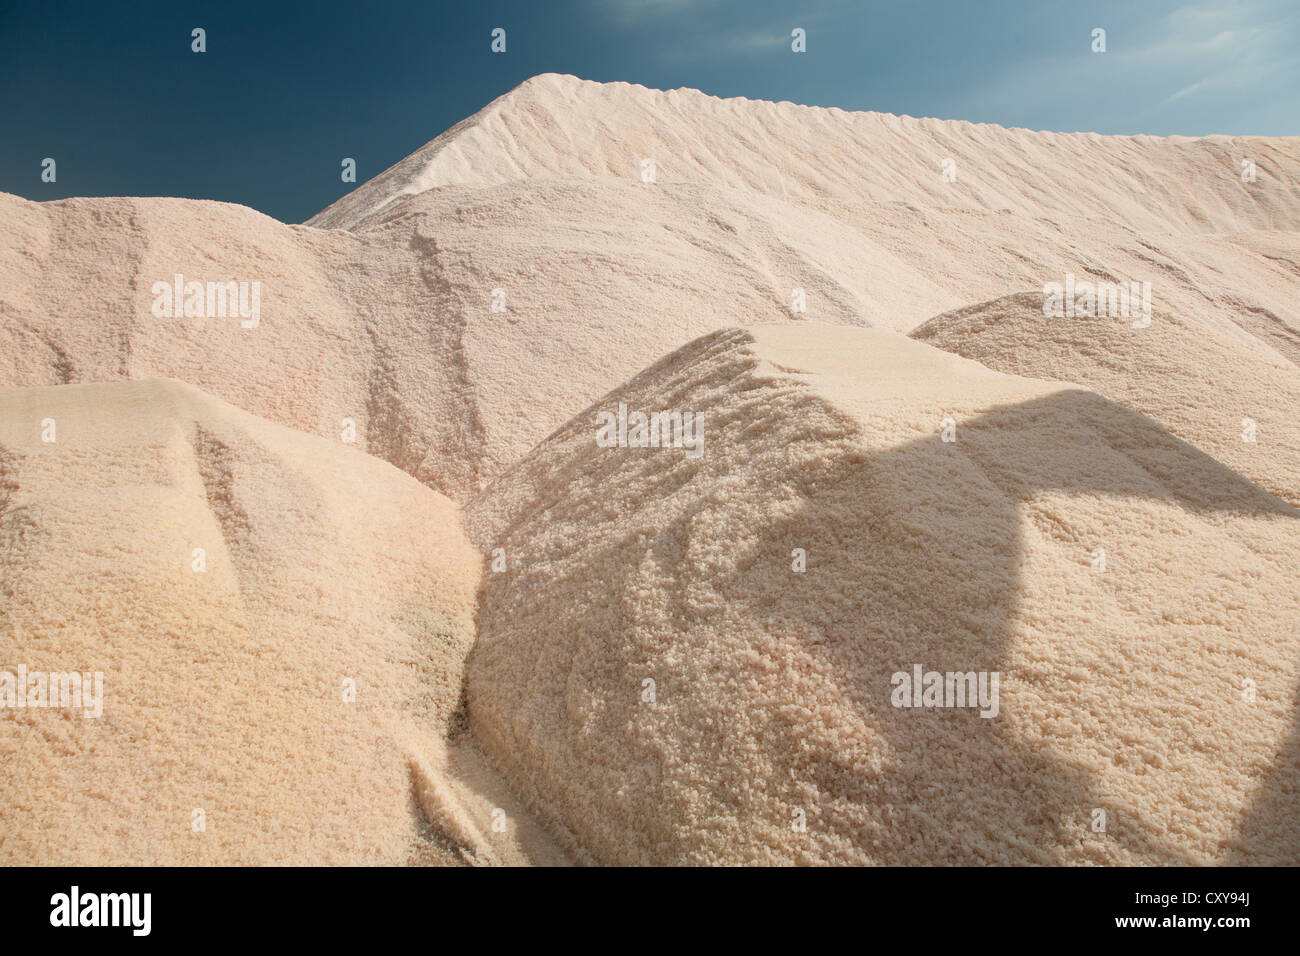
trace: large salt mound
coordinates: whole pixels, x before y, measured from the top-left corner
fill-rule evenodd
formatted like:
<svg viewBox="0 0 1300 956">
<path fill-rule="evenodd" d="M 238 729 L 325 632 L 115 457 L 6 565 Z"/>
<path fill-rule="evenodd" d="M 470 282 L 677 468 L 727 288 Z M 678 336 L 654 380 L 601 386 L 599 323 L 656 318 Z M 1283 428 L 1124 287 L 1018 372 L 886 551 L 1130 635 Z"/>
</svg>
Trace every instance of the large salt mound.
<svg viewBox="0 0 1300 956">
<path fill-rule="evenodd" d="M 336 441 L 344 419 L 355 421 L 359 446 L 462 503 L 577 411 L 672 349 L 714 329 L 792 319 L 909 331 L 933 315 L 1075 275 L 1152 282 L 1156 310 L 1214 327 L 1222 335 L 1300 363 L 1300 333 L 1292 316 L 1300 288 L 1299 140 L 1067 135 L 739 100 L 548 75 L 531 80 L 316 216 L 313 226 L 349 225 L 352 231 L 284 225 L 241 206 L 176 199 L 74 199 L 39 204 L 0 194 L 0 387 L 165 377 L 186 381 L 263 418 Z M 257 281 L 263 295 L 257 329 L 230 319 L 153 316 L 153 286 L 179 275 L 192 282 Z M 1240 158 L 1258 162 L 1257 182 L 1240 182 Z M 641 182 L 640 160 L 656 156 L 656 182 Z M 945 182 L 940 162 L 956 156 L 957 182 Z M 792 312 L 797 289 L 805 294 L 807 312 Z"/>
<path fill-rule="evenodd" d="M 1300 174 L 1300 138 L 1103 136 L 1097 134 L 1036 132 L 989 125 L 710 96 L 693 89 L 662 91 L 622 82 L 598 83 L 553 73 L 533 77 L 318 214 L 309 225 L 349 228 L 402 198 L 449 185 L 485 186 L 513 180 L 639 178 L 644 158 L 653 158 L 658 182 L 699 182 L 789 198 L 957 207 L 973 210 L 1027 210 L 1062 223 L 1093 217 L 1124 222 L 1147 231 L 1226 231 L 1293 227 Z M 1253 157 L 1273 188 L 1251 192 L 1240 183 L 1241 160 Z M 954 191 L 939 175 L 943 160 L 953 159 L 962 188 Z"/>
<path fill-rule="evenodd" d="M 1135 329 L 1129 321 L 1090 317 L 1044 317 L 1042 294 L 1025 292 L 937 316 L 911 334 L 916 339 L 975 360 L 988 367 L 1013 374 L 1073 381 L 1153 418 L 1169 430 L 1292 504 L 1300 505 L 1300 369 L 1274 352 L 1252 347 L 1175 313 L 1156 312 L 1149 327 Z M 1247 420 L 1254 423 L 1254 441 L 1245 441 Z"/>
<path fill-rule="evenodd" d="M 1293 306 L 1300 294 L 1299 140 L 1074 136 L 740 100 L 543 75 L 526 83 L 311 220 L 317 227 L 284 225 L 240 206 L 172 199 L 78 199 L 38 204 L 0 194 L 0 388 L 161 377 L 180 379 L 271 421 L 337 441 L 344 418 L 355 422 L 359 446 L 463 503 L 579 410 L 668 352 L 717 328 L 789 320 L 908 330 L 937 314 L 1065 277 L 1151 281 L 1156 309 L 1213 327 L 1241 344 L 1300 361 Z M 245 329 L 236 318 L 156 317 L 152 289 L 180 274 L 187 282 L 260 281 L 261 323 Z M 655 183 L 641 182 L 640 159 L 648 153 L 658 162 Z M 1243 184 L 1239 159 L 1256 158 L 1261 177 Z M 940 162 L 956 157 L 957 182 L 944 182 Z M 806 313 L 792 312 L 796 288 L 806 294 Z"/>
<path fill-rule="evenodd" d="M 1073 386 L 1008 376 L 894 334 L 868 330 L 781 326 L 714 333 L 667 357 L 565 425 L 472 505 L 466 517 L 481 548 L 502 547 L 506 570 L 483 577 L 478 638 L 466 671 L 470 727 L 520 795 L 569 845 L 607 863 L 1117 863 L 1300 862 L 1300 822 L 1294 788 L 1300 753 L 1293 711 L 1300 661 L 1293 634 L 1300 615 L 1300 513 L 1137 413 Z M 999 671 L 999 713 L 987 720 L 971 709 L 893 708 L 891 676 L 918 666 L 938 672 Z M 697 459 L 676 448 L 597 448 L 597 414 L 624 403 L 632 411 L 683 410 L 702 415 L 705 451 Z M 806 550 L 807 571 L 792 571 L 793 549 Z M 955 419 L 955 443 L 939 437 L 944 418 Z"/>
<path fill-rule="evenodd" d="M 153 382 L 15 389 L 0 394 L 0 663 L 9 672 L 103 672 L 102 718 L 60 708 L 7 709 L 0 723 L 1 801 L 0 860 L 8 864 L 358 864 L 493 858 L 480 837 L 488 819 L 471 820 L 447 777 L 443 740 L 460 700 L 463 659 L 474 638 L 474 593 L 480 566 L 452 503 L 386 464 L 348 448 L 261 421 L 179 382 Z M 206 571 L 194 571 L 195 548 L 205 551 Z M 195 811 L 202 811 L 206 830 L 195 833 Z"/>
<path fill-rule="evenodd" d="M 471 722 L 513 784 L 578 858 L 605 861 L 1297 862 L 1296 606 L 1297 404 L 1300 139 L 1072 136 L 714 97 L 546 75 L 521 86 L 301 226 L 287 226 L 240 206 L 169 199 L 79 199 L 35 204 L 0 193 L 0 388 L 0 470 L 1 666 L 105 671 L 104 719 L 33 709 L 5 714 L 0 857 L 9 862 L 564 862 L 454 717 L 482 552 L 503 546 L 508 568 L 483 582 L 482 641 L 467 668 Z M 1064 278 L 1152 281 L 1155 322 L 1144 332 L 1026 316 L 1042 297 L 990 301 Z M 998 669 L 1003 677 L 1000 715 L 889 707 L 890 674 L 917 664 L 940 671 Z M 635 408 L 703 411 L 707 451 L 596 449 L 594 412 L 623 398 Z M 261 282 L 262 321 L 153 316 L 153 283 L 185 280 Z M 941 312 L 918 336 L 997 368 L 1086 386 L 1016 379 L 897 336 L 802 323 L 910 329 Z M 798 327 L 718 331 L 644 370 L 674 349 L 717 329 L 790 319 L 793 289 L 808 293 Z M 455 506 L 359 450 L 472 507 L 478 552 L 458 532 Z M 181 384 L 42 387 L 163 377 Z M 342 677 L 357 677 L 359 703 L 341 703 Z M 193 546 L 207 546 L 208 572 L 189 570 Z M 1258 443 L 1240 443 L 1242 417 L 1258 421 Z M 936 437 L 947 415 L 958 421 L 955 445 Z M 809 551 L 806 574 L 789 570 L 794 547 Z M 356 449 L 339 445 L 345 418 L 356 424 Z M 39 441 L 43 418 L 57 420 L 57 443 Z M 1258 161 L 1259 181 L 1240 181 L 1244 157 Z M 645 156 L 656 159 L 656 182 L 639 180 Z M 487 830 L 504 808 L 508 833 Z"/>
<path fill-rule="evenodd" d="M 187 381 L 261 417 L 337 441 L 346 418 L 355 421 L 359 446 L 463 502 L 576 412 L 665 353 L 718 327 L 790 318 L 791 289 L 804 288 L 812 321 L 909 329 L 934 314 L 1092 267 L 1099 273 L 1144 278 L 1155 254 L 1114 224 L 1092 224 L 1080 241 L 1035 218 L 864 206 L 799 204 L 727 190 L 616 183 L 512 183 L 480 190 L 449 189 L 411 199 L 401 215 L 373 223 L 358 235 L 285 226 L 241 207 L 179 200 L 78 200 L 41 204 L 0 196 L 9 227 L 0 236 L 0 385 L 23 387 L 71 382 L 168 377 Z M 1156 310 L 1211 325 L 1241 344 L 1300 359 L 1300 338 L 1284 320 L 1287 299 L 1300 295 L 1300 277 L 1277 264 L 1295 254 L 1279 234 L 1254 234 L 1249 243 L 1219 238 L 1164 237 L 1159 261 L 1172 270 L 1155 287 Z M 237 318 L 158 318 L 151 313 L 153 283 L 185 280 L 262 282 L 261 322 L 245 329 Z M 491 312 L 496 289 L 504 293 L 504 313 Z"/>
</svg>

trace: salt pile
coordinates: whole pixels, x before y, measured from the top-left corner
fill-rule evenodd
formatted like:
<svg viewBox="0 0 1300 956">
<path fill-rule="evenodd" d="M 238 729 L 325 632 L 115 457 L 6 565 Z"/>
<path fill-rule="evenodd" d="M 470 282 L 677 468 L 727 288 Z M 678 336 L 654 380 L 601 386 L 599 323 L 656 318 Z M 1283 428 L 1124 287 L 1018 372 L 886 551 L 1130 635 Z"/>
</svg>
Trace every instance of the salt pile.
<svg viewBox="0 0 1300 956">
<path fill-rule="evenodd" d="M 469 508 L 475 540 L 509 556 L 505 572 L 485 575 L 467 680 L 471 726 L 517 790 L 564 839 L 604 861 L 624 863 L 1180 863 L 1297 861 L 1297 819 L 1287 810 L 1297 762 L 1292 696 L 1300 671 L 1293 633 L 1300 602 L 1289 583 L 1300 569 L 1299 512 L 1129 409 L 1072 386 L 1006 376 L 888 332 L 788 325 L 715 333 L 670 356 L 568 423 Z M 691 408 L 703 419 L 707 453 L 696 461 L 675 448 L 591 448 L 601 408 Z M 896 707 L 894 676 L 922 672 L 999 674 L 1000 705 L 991 710 Z M 1243 679 L 1258 694 L 1243 702 Z"/>
<path fill-rule="evenodd" d="M 101 713 L 50 699 L 4 714 L 5 773 L 0 784 L 7 861 L 78 864 L 405 863 L 423 846 L 414 794 L 455 818 L 460 804 L 446 780 L 444 738 L 459 703 L 464 658 L 473 640 L 478 557 L 461 531 L 455 505 L 388 465 L 351 449 L 265 422 L 178 382 L 151 381 L 11 390 L 0 395 L 4 537 L 0 656 L 8 670 L 101 674 Z M 450 827 L 446 853 L 476 846 L 473 826 Z"/>
<path fill-rule="evenodd" d="M 662 91 L 547 74 L 528 81 L 299 226 L 229 204 L 160 198 L 0 200 L 0 702 L 10 674 L 100 673 L 103 710 L 8 706 L 0 716 L 0 859 L 8 863 L 1300 863 L 1297 595 L 1300 501 L 1299 138 L 1065 135 Z M 1142 287 L 1138 314 L 1046 313 L 1047 289 L 1057 283 Z"/>
</svg>

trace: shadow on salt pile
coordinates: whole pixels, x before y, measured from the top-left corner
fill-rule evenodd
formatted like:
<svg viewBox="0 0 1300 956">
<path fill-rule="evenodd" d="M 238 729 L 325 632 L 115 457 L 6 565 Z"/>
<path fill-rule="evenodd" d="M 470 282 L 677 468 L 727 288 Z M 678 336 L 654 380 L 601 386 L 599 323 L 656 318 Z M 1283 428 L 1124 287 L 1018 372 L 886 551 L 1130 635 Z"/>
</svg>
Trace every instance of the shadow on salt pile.
<svg viewBox="0 0 1300 956">
<path fill-rule="evenodd" d="M 1009 652 L 1024 587 L 1021 505 L 1045 492 L 1167 501 L 1202 517 L 1223 513 L 1300 517 L 1300 512 L 1137 413 L 1087 391 L 1067 391 L 986 412 L 959 425 L 959 443 L 946 447 L 937 436 L 889 450 L 830 460 L 820 475 L 791 474 L 788 480 L 817 487 L 817 494 L 787 520 L 764 528 L 755 554 L 786 554 L 800 545 L 816 558 L 821 593 L 837 596 L 810 625 L 807 597 L 794 587 L 773 597 L 760 564 L 717 585 L 727 601 L 743 603 L 771 634 L 795 636 L 808 653 L 825 657 L 828 672 L 843 675 L 838 690 L 872 729 L 880 733 L 893 757 L 880 772 L 866 773 L 842 761 L 809 762 L 793 775 L 815 785 L 824 803 L 876 807 L 843 833 L 878 859 L 909 863 L 986 864 L 989 843 L 1011 846 L 1021 862 L 1058 863 L 1085 861 L 1094 810 L 1106 810 L 1109 837 L 1149 863 L 1188 864 L 1201 861 L 1163 839 L 1152 822 L 1137 818 L 1131 807 L 1101 794 L 1091 771 L 1005 736 L 1004 721 L 978 719 L 973 711 L 892 706 L 891 675 L 912 672 L 915 663 L 937 672 L 1001 671 L 1005 710 Z M 1287 857 L 1296 858 L 1295 816 L 1284 813 L 1277 800 L 1287 793 L 1294 807 L 1299 734 L 1292 733 L 1287 756 L 1274 767 L 1270 798 L 1255 801 L 1242 830 L 1266 829 L 1274 840 L 1291 839 Z M 1080 425 L 1143 467 L 1122 470 L 1070 455 Z M 783 753 L 807 752 L 799 727 L 774 719 L 760 745 Z M 744 747 L 720 733 L 710 758 L 723 764 Z M 985 473 L 986 483 L 971 482 L 952 466 L 954 450 Z M 1085 571 L 1091 543 L 1076 541 Z M 864 594 L 860 581 L 881 581 L 881 587 Z M 800 804 L 799 787 L 790 787 L 789 803 Z M 1065 620 L 1059 640 L 1076 638 Z M 846 416 L 845 427 L 862 427 Z M 1044 450 L 1027 457 L 1025 447 Z"/>
</svg>

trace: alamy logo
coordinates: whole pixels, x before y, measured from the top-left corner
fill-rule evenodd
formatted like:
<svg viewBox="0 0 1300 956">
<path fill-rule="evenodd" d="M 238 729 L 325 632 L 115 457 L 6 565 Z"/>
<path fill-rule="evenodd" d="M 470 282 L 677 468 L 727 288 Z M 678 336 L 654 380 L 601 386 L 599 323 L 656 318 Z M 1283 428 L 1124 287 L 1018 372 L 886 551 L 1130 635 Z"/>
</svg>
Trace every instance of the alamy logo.
<svg viewBox="0 0 1300 956">
<path fill-rule="evenodd" d="M 701 418 L 698 413 L 660 411 L 649 415 L 639 411 L 628 412 L 626 403 L 619 403 L 617 415 L 609 411 L 599 412 L 596 417 L 598 428 L 596 438 L 597 445 L 602 448 L 622 447 L 637 448 L 685 448 L 687 458 L 695 459 L 703 453 L 703 435 Z"/>
<path fill-rule="evenodd" d="M 160 318 L 215 318 L 240 317 L 242 328 L 256 328 L 260 321 L 260 301 L 261 285 L 260 281 L 185 282 L 182 274 L 175 274 L 173 283 L 159 280 L 152 285 L 151 292 L 155 297 L 151 309 L 153 316 Z"/>
<path fill-rule="evenodd" d="M 28 671 L 26 664 L 19 664 L 15 672 L 0 669 L 0 708 L 83 710 L 83 718 L 94 719 L 101 717 L 103 712 L 103 672 L 92 673 Z"/>
<path fill-rule="evenodd" d="M 135 936 L 148 936 L 151 931 L 151 893 L 81 893 L 78 886 L 73 885 L 69 893 L 54 894 L 50 900 L 51 905 L 50 924 L 55 927 L 131 927 Z"/>
<path fill-rule="evenodd" d="M 1049 282 L 1043 286 L 1043 315 L 1057 318 L 1082 316 L 1091 317 L 1134 318 L 1133 328 L 1145 328 L 1151 324 L 1151 282 L 1077 282 L 1073 273 L 1066 273 L 1065 283 Z"/>
<path fill-rule="evenodd" d="M 921 664 L 915 664 L 912 673 L 895 672 L 890 679 L 894 689 L 891 695 L 891 704 L 897 708 L 911 707 L 980 708 L 980 717 L 995 718 L 999 711 L 999 694 L 1000 672 L 924 672 Z"/>
</svg>

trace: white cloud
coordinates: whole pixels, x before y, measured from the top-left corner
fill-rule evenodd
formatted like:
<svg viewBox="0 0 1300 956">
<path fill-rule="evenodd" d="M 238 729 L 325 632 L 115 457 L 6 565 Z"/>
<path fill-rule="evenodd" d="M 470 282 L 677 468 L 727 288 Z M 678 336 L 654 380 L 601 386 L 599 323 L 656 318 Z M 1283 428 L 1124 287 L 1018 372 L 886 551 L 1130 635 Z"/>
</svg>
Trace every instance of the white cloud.
<svg viewBox="0 0 1300 956">
<path fill-rule="evenodd" d="M 1097 127 L 1148 124 L 1162 106 L 1194 103 L 1206 93 L 1232 92 L 1245 101 L 1277 97 L 1283 77 L 1293 77 L 1297 60 L 1291 49 L 1300 27 L 1300 9 L 1290 0 L 1247 0 L 1224 4 L 1190 4 L 1145 23 L 1131 21 L 1108 28 L 1108 53 L 1092 53 L 1082 35 L 1075 55 L 1035 57 L 1011 64 L 1004 73 L 961 96 L 962 108 L 973 114 L 1021 115 L 1026 125 L 1048 126 L 1051 117 L 1066 112 Z"/>
<path fill-rule="evenodd" d="M 592 0 L 592 6 L 601 13 L 625 26 L 629 26 L 640 22 L 674 16 L 693 8 L 699 8 L 713 5 L 717 0 Z"/>
</svg>

